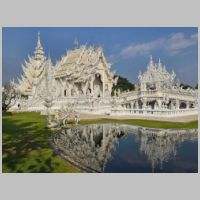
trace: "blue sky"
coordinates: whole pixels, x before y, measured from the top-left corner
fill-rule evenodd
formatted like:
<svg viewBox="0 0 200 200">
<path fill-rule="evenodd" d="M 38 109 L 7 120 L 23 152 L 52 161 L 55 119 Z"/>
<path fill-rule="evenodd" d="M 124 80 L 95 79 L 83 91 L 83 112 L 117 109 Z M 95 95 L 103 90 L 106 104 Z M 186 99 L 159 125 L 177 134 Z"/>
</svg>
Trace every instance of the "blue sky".
<svg viewBox="0 0 200 200">
<path fill-rule="evenodd" d="M 86 44 L 96 46 L 102 45 L 106 56 L 107 60 L 112 63 L 112 69 L 116 70 L 116 73 L 125 77 L 134 83 L 138 82 L 137 78 L 139 71 L 144 71 L 149 60 L 151 54 L 156 62 L 160 58 L 162 63 L 166 64 L 166 69 L 170 71 L 173 69 L 181 82 L 195 86 L 198 81 L 198 29 L 196 28 L 144 28 L 140 27 L 124 28 L 72 28 L 47 28 L 49 27 L 42 28 L 38 27 L 20 28 L 11 27 L 13 28 L 3 28 L 3 49 L 2 47 L 3 59 L 2 66 L 3 82 L 6 82 L 21 75 L 22 70 L 21 66 L 29 55 L 33 55 L 37 40 L 37 32 L 40 31 L 41 35 L 41 42 L 45 50 L 46 55 L 50 54 L 51 57 L 54 64 L 59 60 L 61 56 L 65 54 L 66 50 L 73 48 L 73 42 L 75 37 L 77 37 L 80 44 Z"/>
</svg>

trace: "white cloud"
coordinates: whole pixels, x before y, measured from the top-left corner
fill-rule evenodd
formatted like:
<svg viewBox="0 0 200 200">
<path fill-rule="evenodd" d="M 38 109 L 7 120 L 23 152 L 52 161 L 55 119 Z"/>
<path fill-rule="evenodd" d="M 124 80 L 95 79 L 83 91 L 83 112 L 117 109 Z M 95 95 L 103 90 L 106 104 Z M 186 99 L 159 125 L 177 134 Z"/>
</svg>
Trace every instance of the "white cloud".
<svg viewBox="0 0 200 200">
<path fill-rule="evenodd" d="M 166 40 L 165 44 L 166 42 L 165 48 L 170 55 L 174 55 L 178 53 L 184 49 L 185 49 L 194 45 L 197 44 L 197 34 L 193 35 L 189 36 L 191 37 L 187 37 L 182 33 L 177 33 L 170 35 L 170 37 Z"/>
<path fill-rule="evenodd" d="M 170 55 L 175 55 L 181 52 L 185 49 L 197 44 L 198 36 L 197 34 L 190 35 L 189 37 L 184 35 L 184 34 L 180 32 L 178 33 L 170 34 L 168 37 L 164 38 L 160 38 L 155 40 L 140 44 L 132 44 L 122 49 L 119 55 L 125 58 L 130 57 L 134 57 L 138 55 L 148 55 L 152 53 L 152 51 L 157 50 L 163 50 Z"/>
<path fill-rule="evenodd" d="M 131 55 L 131 57 L 138 54 L 139 55 L 144 55 L 148 54 L 153 50 L 160 48 L 163 44 L 164 43 L 164 39 L 160 38 L 162 39 L 155 40 L 150 42 L 134 45 L 134 44 L 127 47 L 123 49 L 120 53 L 120 55 L 126 57 L 130 57 Z"/>
</svg>

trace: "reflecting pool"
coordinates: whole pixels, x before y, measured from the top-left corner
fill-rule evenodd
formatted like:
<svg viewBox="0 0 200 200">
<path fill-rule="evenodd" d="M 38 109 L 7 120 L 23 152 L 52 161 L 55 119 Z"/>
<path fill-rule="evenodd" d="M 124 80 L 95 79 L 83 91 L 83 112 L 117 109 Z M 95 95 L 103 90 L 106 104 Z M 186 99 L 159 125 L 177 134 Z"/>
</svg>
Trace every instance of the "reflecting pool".
<svg viewBox="0 0 200 200">
<path fill-rule="evenodd" d="M 63 158 L 63 159 L 86 172 L 98 172 L 121 173 L 142 173 L 155 172 L 168 173 L 172 172 L 181 173 L 193 173 L 198 172 L 198 129 L 158 129 L 116 124 L 91 124 L 89 125 L 83 125 L 61 130 L 59 133 L 55 134 L 51 140 L 51 144 L 57 154 Z"/>
</svg>

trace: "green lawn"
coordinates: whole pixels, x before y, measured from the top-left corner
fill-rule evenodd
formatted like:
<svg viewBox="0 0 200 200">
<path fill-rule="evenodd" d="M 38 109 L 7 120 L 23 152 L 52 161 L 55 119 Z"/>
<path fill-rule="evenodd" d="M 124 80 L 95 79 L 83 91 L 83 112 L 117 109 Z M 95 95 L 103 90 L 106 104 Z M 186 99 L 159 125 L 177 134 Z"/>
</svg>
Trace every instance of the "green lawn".
<svg viewBox="0 0 200 200">
<path fill-rule="evenodd" d="M 111 119 L 100 119 L 102 120 L 96 119 L 98 120 L 83 120 L 82 119 L 81 124 L 101 123 L 119 123 L 123 124 L 134 125 L 146 127 L 157 128 L 166 128 L 164 129 L 171 128 L 169 129 L 178 128 L 198 128 L 198 121 L 195 121 L 187 123 L 181 123 L 165 122 L 150 120 L 132 119 L 121 120 Z"/>
<path fill-rule="evenodd" d="M 64 161 L 59 157 L 54 155 L 53 151 L 49 145 L 49 139 L 54 133 L 45 128 L 45 118 L 38 113 L 15 113 L 12 115 L 3 115 L 3 143 L 2 141 L 3 148 L 3 152 L 2 172 L 39 172 L 43 173 L 50 172 L 78 172 L 80 171 Z"/>
<path fill-rule="evenodd" d="M 3 143 L 2 141 L 3 149 L 3 157 L 2 168 L 3 172 L 45 172 L 80 172 L 79 170 L 64 161 L 58 156 L 54 155 L 53 151 L 49 144 L 49 140 L 54 133 L 54 132 L 49 130 L 45 128 L 45 118 L 38 113 L 32 113 L 13 113 L 12 115 L 6 114 L 3 115 Z M 149 127 L 162 128 L 196 128 L 199 126 L 197 121 L 189 123 L 174 123 L 154 121 L 140 120 L 118 120 L 104 119 L 102 120 L 82 120 L 80 124 L 101 123 L 120 123 L 133 125 L 137 125 Z"/>
</svg>

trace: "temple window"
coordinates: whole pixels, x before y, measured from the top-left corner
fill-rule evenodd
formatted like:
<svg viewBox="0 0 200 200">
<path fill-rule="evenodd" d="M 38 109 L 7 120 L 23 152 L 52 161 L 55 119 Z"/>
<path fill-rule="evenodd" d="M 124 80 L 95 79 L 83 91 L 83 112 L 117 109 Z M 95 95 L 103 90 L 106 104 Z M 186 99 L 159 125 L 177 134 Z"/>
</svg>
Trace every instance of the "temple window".
<svg viewBox="0 0 200 200">
<path fill-rule="evenodd" d="M 180 109 L 185 109 L 187 105 L 186 104 L 185 102 L 181 102 L 180 105 Z"/>
<path fill-rule="evenodd" d="M 64 92 L 64 96 L 67 96 L 67 92 L 65 88 Z"/>
</svg>

